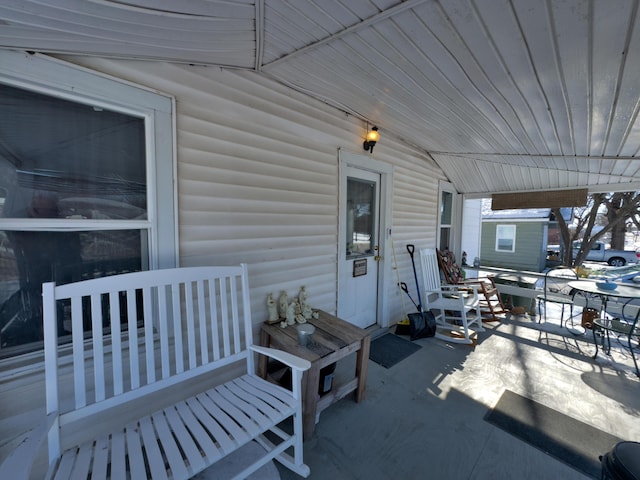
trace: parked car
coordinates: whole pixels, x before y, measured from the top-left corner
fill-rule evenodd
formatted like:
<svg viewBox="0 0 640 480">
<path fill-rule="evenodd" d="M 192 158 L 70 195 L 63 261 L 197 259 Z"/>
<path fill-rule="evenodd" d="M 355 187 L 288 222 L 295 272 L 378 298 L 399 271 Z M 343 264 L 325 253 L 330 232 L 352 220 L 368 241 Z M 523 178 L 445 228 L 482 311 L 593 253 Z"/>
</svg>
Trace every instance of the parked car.
<svg viewBox="0 0 640 480">
<path fill-rule="evenodd" d="M 612 266 L 619 267 L 629 264 L 635 264 L 640 262 L 640 253 L 630 250 L 623 250 L 607 249 L 606 246 L 603 242 L 598 241 L 594 243 L 584 260 L 596 262 L 605 262 Z M 582 243 L 578 241 L 573 243 L 573 254 L 575 256 Z"/>
<path fill-rule="evenodd" d="M 613 282 L 640 287 L 640 264 L 630 265 L 622 267 L 607 268 L 605 269 L 592 271 L 589 275 L 588 279 L 597 278 L 606 279 Z"/>
</svg>

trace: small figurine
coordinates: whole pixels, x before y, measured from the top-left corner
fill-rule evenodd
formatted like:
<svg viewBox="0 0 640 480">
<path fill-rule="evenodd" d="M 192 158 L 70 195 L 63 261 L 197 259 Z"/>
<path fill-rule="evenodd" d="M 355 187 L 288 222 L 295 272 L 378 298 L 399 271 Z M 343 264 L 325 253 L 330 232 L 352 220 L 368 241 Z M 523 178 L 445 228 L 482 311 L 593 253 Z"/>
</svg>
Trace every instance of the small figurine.
<svg viewBox="0 0 640 480">
<path fill-rule="evenodd" d="M 312 316 L 312 312 L 313 313 L 311 306 L 307 304 L 304 308 L 302 312 L 303 318 L 304 316 L 305 320 L 309 320 Z"/>
<path fill-rule="evenodd" d="M 298 303 L 299 301 L 301 311 L 305 311 L 304 310 L 307 305 L 307 296 L 306 287 L 303 285 L 300 289 L 298 296 Z"/>
<path fill-rule="evenodd" d="M 285 290 L 282 290 L 279 299 L 279 314 L 280 318 L 284 318 L 283 319 L 287 317 L 288 303 L 288 296 Z"/>
<path fill-rule="evenodd" d="M 319 318 L 319 315 L 318 311 L 313 311 L 311 315 L 312 318 L 317 319 Z"/>
<path fill-rule="evenodd" d="M 287 325 L 293 325 L 296 323 L 295 318 L 295 302 L 291 302 L 288 307 L 286 311 L 286 321 Z"/>
<path fill-rule="evenodd" d="M 279 317 L 276 303 L 273 297 L 272 293 L 269 293 L 267 297 L 268 319 L 268 324 L 278 323 Z"/>
<path fill-rule="evenodd" d="M 284 327 L 285 329 L 288 325 L 286 320 L 282 320 L 284 321 L 281 321 L 279 326 L 284 329 Z"/>
</svg>

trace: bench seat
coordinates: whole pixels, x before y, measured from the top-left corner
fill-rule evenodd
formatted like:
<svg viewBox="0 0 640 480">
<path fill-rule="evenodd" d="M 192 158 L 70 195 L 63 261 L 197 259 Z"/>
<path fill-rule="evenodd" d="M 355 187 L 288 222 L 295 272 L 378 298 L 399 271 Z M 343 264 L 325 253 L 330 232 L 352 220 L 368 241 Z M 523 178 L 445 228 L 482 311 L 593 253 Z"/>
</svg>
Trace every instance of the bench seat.
<svg viewBox="0 0 640 480">
<path fill-rule="evenodd" d="M 48 478 L 65 478 L 126 479 L 129 465 L 131 478 L 176 479 L 187 479 L 256 438 L 263 442 L 270 442 L 260 434 L 272 429 L 295 411 L 296 401 L 291 392 L 253 375 L 245 375 L 144 417 L 122 429 L 103 433 L 99 438 L 65 451 L 56 463 L 51 466 Z M 253 464 L 250 471 L 243 471 L 239 478 L 243 478 L 273 458 L 273 450 L 261 460 Z M 284 442 L 278 445 L 280 452 L 292 445 L 293 437 L 278 429 Z"/>
</svg>

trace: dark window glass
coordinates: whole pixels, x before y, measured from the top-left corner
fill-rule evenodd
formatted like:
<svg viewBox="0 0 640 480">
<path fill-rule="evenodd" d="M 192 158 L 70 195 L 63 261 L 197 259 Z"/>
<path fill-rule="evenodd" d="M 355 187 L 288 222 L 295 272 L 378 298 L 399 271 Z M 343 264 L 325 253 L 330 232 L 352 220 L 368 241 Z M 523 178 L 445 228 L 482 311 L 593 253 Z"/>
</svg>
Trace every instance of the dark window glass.
<svg viewBox="0 0 640 480">
<path fill-rule="evenodd" d="M 147 229 L 136 222 L 147 220 L 147 197 L 144 119 L 105 109 L 0 84 L 0 356 L 39 348 L 42 338 L 41 284 L 48 281 L 62 283 L 148 268 Z M 61 325 L 60 334 L 65 336 L 65 328 Z"/>
<path fill-rule="evenodd" d="M 374 254 L 373 246 L 376 242 L 375 233 L 375 209 L 376 187 L 376 183 L 362 180 L 349 178 L 347 185 L 347 213 L 346 242 L 347 250 L 346 254 L 347 258 Z"/>
</svg>

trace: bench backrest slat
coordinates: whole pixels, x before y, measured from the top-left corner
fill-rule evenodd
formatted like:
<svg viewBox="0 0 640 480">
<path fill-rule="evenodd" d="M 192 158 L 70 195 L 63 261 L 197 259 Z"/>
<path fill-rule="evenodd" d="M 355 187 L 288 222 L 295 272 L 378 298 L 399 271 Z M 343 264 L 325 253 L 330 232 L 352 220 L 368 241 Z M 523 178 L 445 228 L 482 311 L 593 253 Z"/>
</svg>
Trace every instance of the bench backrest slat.
<svg viewBox="0 0 640 480">
<path fill-rule="evenodd" d="M 104 345 L 102 341 L 102 335 L 92 335 L 92 342 L 94 362 L 93 361 L 94 373 L 95 397 L 96 401 L 102 401 L 105 397 L 105 370 Z M 101 298 L 94 295 L 91 299 L 91 323 L 93 332 L 102 331 L 102 315 L 100 302 Z"/>
<path fill-rule="evenodd" d="M 60 411 L 60 397 L 67 398 L 73 389 L 71 412 L 61 412 L 61 425 L 65 424 L 65 417 L 76 420 L 91 412 L 123 403 L 177 382 L 179 377 L 189 378 L 242 358 L 253 365 L 246 348 L 253 342 L 246 264 L 238 267 L 194 267 L 130 273 L 57 286 L 52 283 L 43 285 L 45 332 L 45 358 L 47 385 L 47 412 Z M 71 362 L 63 360 L 68 356 L 58 355 L 59 338 L 67 338 L 71 329 Z M 61 370 L 72 370 L 72 384 L 58 384 Z M 61 444 L 58 438 L 50 442 L 55 446 Z M 58 329 L 64 330 L 62 337 L 58 337 Z"/>
<path fill-rule="evenodd" d="M 222 315 L 221 322 L 222 326 L 223 340 L 222 344 L 223 350 L 222 354 L 223 356 L 229 352 L 230 348 L 229 320 L 229 314 L 228 309 L 226 304 L 224 304 L 222 310 Z M 226 285 L 223 281 L 220 285 L 220 296 L 227 296 Z"/>
<path fill-rule="evenodd" d="M 85 378 L 84 346 L 83 325 L 82 300 L 78 297 L 71 297 L 72 332 L 73 354 L 74 381 L 75 397 L 75 404 L 76 408 L 86 405 Z"/>
<path fill-rule="evenodd" d="M 158 311 L 159 321 L 160 341 L 161 363 L 161 377 L 164 379 L 169 377 L 170 373 L 170 356 L 169 343 L 170 329 L 169 327 L 167 310 L 163 308 Z M 166 288 L 158 288 L 158 305 L 166 305 L 167 300 L 166 295 Z"/>
<path fill-rule="evenodd" d="M 111 346 L 113 354 L 112 357 L 112 370 L 114 395 L 122 394 L 124 387 L 122 349 L 122 332 L 120 322 L 113 322 L 111 325 L 112 329 Z M 109 294 L 110 311 L 120 311 L 119 296 L 113 293 Z"/>
<path fill-rule="evenodd" d="M 144 330 L 144 336 L 147 382 L 149 384 L 155 382 L 155 362 L 154 333 L 154 329 L 157 329 L 157 325 L 154 325 L 154 322 L 147 321 L 148 318 L 154 318 L 153 308 L 151 303 L 153 294 L 150 288 L 147 287 L 142 289 L 143 294 Z"/>
<path fill-rule="evenodd" d="M 200 343 L 200 349 L 202 356 L 202 363 L 209 363 L 209 350 L 208 346 L 209 338 L 207 326 L 206 317 L 200 314 L 199 319 Z M 198 311 L 205 311 L 205 303 L 204 282 L 201 281 L 196 282 L 197 295 Z"/>
<path fill-rule="evenodd" d="M 209 282 L 209 291 L 210 309 L 212 317 L 212 323 L 218 325 L 219 323 L 217 309 L 215 308 L 214 301 L 216 294 L 215 286 L 214 282 Z M 213 347 L 213 360 L 215 361 L 221 359 L 220 346 L 220 329 L 216 329 L 211 332 L 212 337 Z"/>
<path fill-rule="evenodd" d="M 128 325 L 127 331 L 128 339 L 129 361 L 129 376 L 131 389 L 137 389 L 140 385 L 140 376 L 138 358 L 139 360 L 139 346 L 136 335 L 137 331 L 138 320 L 135 301 L 136 297 L 135 290 L 131 288 L 126 291 L 126 298 L 127 312 L 126 316 Z"/>
</svg>

